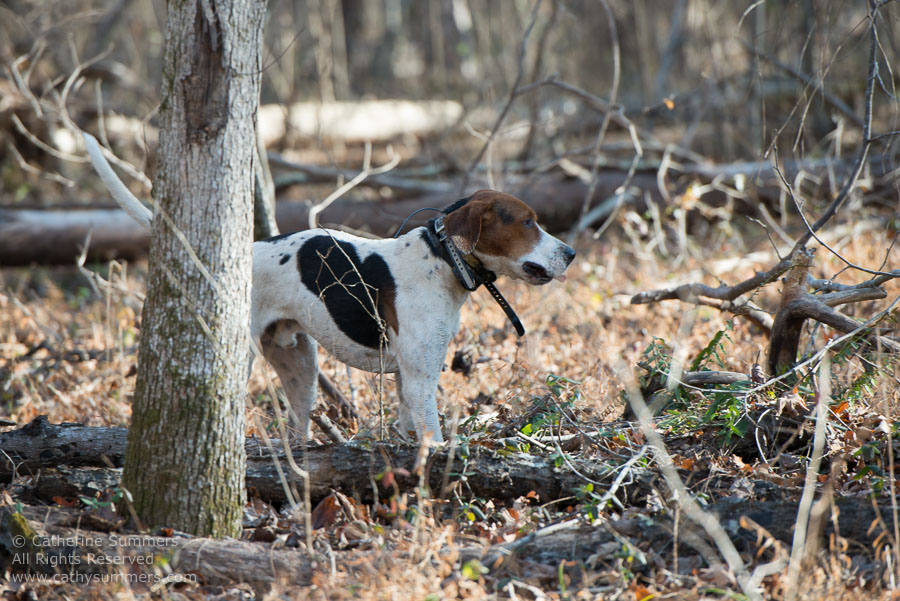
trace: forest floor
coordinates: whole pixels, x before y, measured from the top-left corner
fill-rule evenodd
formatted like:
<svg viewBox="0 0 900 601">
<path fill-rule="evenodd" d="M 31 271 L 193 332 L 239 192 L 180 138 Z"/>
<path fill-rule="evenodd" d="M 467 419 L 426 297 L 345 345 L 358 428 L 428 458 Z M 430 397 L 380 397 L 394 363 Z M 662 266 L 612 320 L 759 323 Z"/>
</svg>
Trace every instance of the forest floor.
<svg viewBox="0 0 900 601">
<path fill-rule="evenodd" d="M 264 556 L 274 549 L 305 555 L 307 539 L 314 547 L 309 584 L 303 586 L 278 578 L 262 587 L 250 573 L 245 582 L 170 581 L 153 586 L 117 581 L 79 585 L 58 581 L 6 584 L 6 599 L 124 599 L 146 595 L 164 599 L 441 599 L 445 598 L 574 599 L 742 599 L 741 588 L 712 543 L 690 529 L 649 452 L 627 465 L 631 471 L 607 497 L 609 483 L 585 483 L 561 498 L 485 498 L 471 493 L 457 476 L 444 499 L 429 490 L 383 495 L 367 505 L 337 495 L 341 509 L 319 509 L 319 527 L 307 538 L 302 513 L 251 498 L 247 506 L 244 537 Z M 665 370 L 674 351 L 704 369 L 750 373 L 755 364 L 765 364 L 768 337 L 752 323 L 715 309 L 673 301 L 631 306 L 633 293 L 695 281 L 735 283 L 778 261 L 770 243 L 738 218 L 703 224 L 682 250 L 635 228 L 631 237 L 615 229 L 598 241 L 582 238 L 566 280 L 538 288 L 504 280 L 499 286 L 523 321 L 528 335 L 518 340 L 499 307 L 481 290 L 463 308 L 460 331 L 451 345 L 437 398 L 448 430 L 456 428 L 459 445 L 504 446 L 512 461 L 522 454 L 552 459 L 564 471 L 570 458 L 625 464 L 644 450 L 647 440 L 637 424 L 623 420 L 625 373 L 649 380 L 638 363 Z M 91 426 L 128 426 L 134 382 L 146 264 L 91 266 L 112 285 L 96 288 L 75 268 L 0 269 L 0 417 L 20 427 L 45 414 L 51 423 L 78 422 Z M 680 476 L 692 493 L 725 525 L 749 568 L 780 560 L 782 568 L 759 581 L 764 598 L 782 598 L 786 592 L 794 520 L 809 464 L 818 382 L 811 374 L 792 390 L 769 389 L 746 395 L 747 385 L 713 391 L 675 387 L 657 424 Z M 894 502 L 893 447 L 884 443 L 896 433 L 898 369 L 890 357 L 845 350 L 833 357 L 831 411 L 823 465 L 813 483 L 817 495 L 841 508 L 823 521 L 820 549 L 804 562 L 797 599 L 895 598 L 900 567 L 897 512 L 883 513 Z M 489 560 L 491 548 L 517 542 L 550 524 L 575 522 L 581 533 L 615 530 L 615 536 L 588 556 L 569 558 L 547 548 L 518 553 L 514 561 Z M 381 378 L 346 368 L 322 353 L 321 367 L 360 411 L 358 422 L 338 421 L 347 435 L 378 438 Z M 866 266 L 881 266 L 895 233 L 883 226 L 866 231 L 862 220 L 830 225 L 829 242 L 847 259 Z M 249 384 L 248 437 L 272 423 L 270 387 L 276 376 L 258 360 Z M 814 277 L 832 277 L 844 266 L 822 248 L 813 267 Z M 886 300 L 844 306 L 850 316 L 863 320 L 888 305 Z M 778 307 L 780 284 L 765 286 L 753 299 L 773 312 Z M 729 512 L 723 502 L 758 502 L 752 521 L 771 520 L 769 529 L 741 519 L 743 504 Z M 383 378 L 384 418 L 389 424 L 396 409 L 393 378 Z M 91 499 L 57 498 L 44 504 L 76 510 L 96 508 Z M 0 555 L 0 578 L 15 576 L 14 553 L 8 547 Z M 810 347 L 820 348 L 831 333 L 820 327 L 810 332 Z M 0 506 L 18 510 L 22 501 L 3 492 Z M 469 369 L 450 370 L 451 360 L 458 351 Z M 838 280 L 852 284 L 863 279 L 846 271 Z M 19 490 L 33 474 L 17 474 Z M 897 295 L 898 285 L 887 285 L 889 300 Z M 872 511 L 853 517 L 849 506 Z M 839 512 L 856 522 L 839 524 Z M 883 269 L 900 268 L 893 257 Z M 164 575 L 165 565 L 146 569 Z"/>
</svg>

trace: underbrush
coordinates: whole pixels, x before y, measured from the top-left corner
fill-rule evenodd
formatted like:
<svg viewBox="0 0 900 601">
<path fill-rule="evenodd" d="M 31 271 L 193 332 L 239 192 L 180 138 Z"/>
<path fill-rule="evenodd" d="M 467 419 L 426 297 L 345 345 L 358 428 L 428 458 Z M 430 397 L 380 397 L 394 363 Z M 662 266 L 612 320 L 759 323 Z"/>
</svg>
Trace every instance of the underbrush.
<svg viewBox="0 0 900 601">
<path fill-rule="evenodd" d="M 309 539 L 317 567 L 308 588 L 278 582 L 265 593 L 248 586 L 174 585 L 154 593 L 161 598 L 433 599 L 452 598 L 740 598 L 740 588 L 715 554 L 705 556 L 689 541 L 678 544 L 686 519 L 659 477 L 644 433 L 628 416 L 621 365 L 632 366 L 681 478 L 704 507 L 735 528 L 732 533 L 748 566 L 791 556 L 775 521 L 767 528 L 737 522 L 749 505 L 728 516 L 722 500 L 769 503 L 780 513 L 795 513 L 813 451 L 816 403 L 822 387 L 817 363 L 799 372 L 795 382 L 766 385 L 757 372 L 766 354 L 766 338 L 752 323 L 713 308 L 669 301 L 652 305 L 629 305 L 633 292 L 704 279 L 708 273 L 735 281 L 766 265 L 772 256 L 761 242 L 756 261 L 715 262 L 739 245 L 723 233 L 678 258 L 664 260 L 611 235 L 601 242 L 584 241 L 566 282 L 536 289 L 508 281 L 499 285 L 524 322 L 529 334 L 519 340 L 490 296 L 477 291 L 463 309 L 461 330 L 451 345 L 447 364 L 457 352 L 465 356 L 466 369 L 444 370 L 437 399 L 463 468 L 450 474 L 445 490 L 390 491 L 394 473 L 379 473 L 378 484 L 388 491 L 369 505 L 345 498 L 310 537 L 297 513 L 252 500 L 248 512 L 267 519 L 246 527 L 245 539 L 266 541 L 261 529 L 270 528 L 273 542 L 301 553 Z M 80 422 L 94 426 L 128 426 L 146 268 L 113 263 L 93 268 L 109 285 L 93 283 L 75 269 L 0 270 L 0 418 L 20 426 L 46 414 L 52 422 Z M 894 475 L 898 366 L 892 355 L 866 350 L 851 342 L 832 353 L 824 465 L 813 484 L 819 497 L 877 508 L 895 503 Z M 836 528 L 804 570 L 804 598 L 835 599 L 888 596 L 897 575 L 896 516 L 876 511 L 877 519 L 854 532 Z M 516 461 L 524 456 L 549 461 L 557 471 L 576 470 L 586 463 L 605 467 L 558 499 L 527 495 L 505 500 L 480 495 L 467 484 L 466 461 L 482 448 Z M 382 406 L 388 426 L 396 412 L 394 382 L 347 368 L 321 353 L 320 366 L 357 408 L 358 423 L 338 422 L 347 434 L 368 441 L 378 436 Z M 616 535 L 586 559 L 545 562 L 540 547 L 510 561 L 485 561 L 484 549 L 519 544 L 550 526 L 567 523 L 600 531 L 614 523 Z M 259 360 L 249 381 L 248 436 L 274 424 L 271 393 L 274 374 Z M 126 598 L 142 591 L 111 585 L 87 592 L 61 585 L 32 588 L 40 598 Z M 861 264 L 880 263 L 887 235 L 843 239 L 841 254 Z M 751 376 L 744 381 L 712 385 L 687 385 L 669 377 L 674 362 L 685 372 L 734 372 Z M 807 357 L 833 335 L 822 328 L 808 328 L 803 352 Z M 775 599 L 784 594 L 785 574 L 778 572 L 763 579 L 763 590 Z M 756 294 L 756 304 L 777 307 L 779 286 L 773 283 Z M 644 537 L 667 527 L 669 543 L 648 547 Z M 859 319 L 879 309 L 878 303 L 859 303 L 850 310 Z M 97 500 L 60 499 L 63 503 L 98 512 Z M 840 267 L 828 258 L 816 267 L 827 278 Z"/>
</svg>

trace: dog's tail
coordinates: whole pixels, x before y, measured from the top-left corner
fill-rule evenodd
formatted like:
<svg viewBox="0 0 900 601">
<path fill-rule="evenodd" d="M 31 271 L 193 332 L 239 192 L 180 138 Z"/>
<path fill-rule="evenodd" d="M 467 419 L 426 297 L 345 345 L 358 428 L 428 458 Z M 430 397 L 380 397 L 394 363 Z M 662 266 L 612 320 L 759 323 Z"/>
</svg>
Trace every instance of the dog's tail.
<svg viewBox="0 0 900 601">
<path fill-rule="evenodd" d="M 100 146 L 96 139 L 91 134 L 83 132 L 84 141 L 89 155 L 94 168 L 115 200 L 133 219 L 146 228 L 150 229 L 152 217 L 152 212 L 135 197 L 116 174 L 103 154 Z"/>
</svg>

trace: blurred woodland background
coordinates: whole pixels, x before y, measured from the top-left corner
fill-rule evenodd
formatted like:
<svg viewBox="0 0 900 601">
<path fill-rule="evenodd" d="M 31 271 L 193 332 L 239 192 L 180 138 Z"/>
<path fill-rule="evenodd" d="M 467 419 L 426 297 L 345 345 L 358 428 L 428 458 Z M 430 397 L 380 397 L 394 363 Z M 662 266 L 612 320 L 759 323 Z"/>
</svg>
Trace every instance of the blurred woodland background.
<svg viewBox="0 0 900 601">
<path fill-rule="evenodd" d="M 565 157 L 590 165 L 598 132 L 610 112 L 626 117 L 645 134 L 645 160 L 658 159 L 670 143 L 691 159 L 721 163 L 765 157 L 777 141 L 781 159 L 839 157 L 858 144 L 868 61 L 865 3 L 815 0 L 744 3 L 697 0 L 578 1 L 542 2 L 470 0 L 311 0 L 307 2 L 270 2 L 264 53 L 262 105 L 354 103 L 374 99 L 436 100 L 453 102 L 427 106 L 425 121 L 378 130 L 377 123 L 396 119 L 389 111 L 364 113 L 336 137 L 333 120 L 317 123 L 314 117 L 287 126 L 271 111 L 261 111 L 261 128 L 270 149 L 315 149 L 336 165 L 359 167 L 359 145 L 346 147 L 345 140 L 385 142 L 401 133 L 403 157 L 447 177 L 467 167 L 507 103 L 509 111 L 493 138 L 491 168 L 499 179 L 506 170 L 543 169 Z M 20 73 L 3 75 L 0 126 L 7 140 L 2 149 L 4 203 L 84 202 L 89 199 L 81 186 L 63 186 L 20 166 L 24 162 L 78 180 L 81 164 L 65 164 L 32 141 L 15 122 L 65 153 L 78 147 L 33 101 L 17 91 L 20 76 L 39 99 L 52 100 L 65 91 L 68 114 L 83 127 L 94 128 L 100 109 L 108 113 L 106 132 L 116 146 L 141 148 L 134 159 L 152 175 L 165 3 L 121 0 L 112 3 L 4 1 L 0 60 Z M 890 15 L 881 23 L 879 88 L 892 95 L 898 21 Z M 635 153 L 622 119 L 612 119 L 601 143 L 602 161 L 629 160 Z M 896 102 L 875 104 L 879 132 L 896 129 Z M 893 148 L 893 136 L 882 138 L 878 153 Z M 66 78 L 78 68 L 80 77 L 65 89 Z"/>
<path fill-rule="evenodd" d="M 283 489 L 257 482 L 246 513 L 245 541 L 287 541 L 278 566 L 314 590 L 266 580 L 283 598 L 599 598 L 672 594 L 686 600 L 745 594 L 750 598 L 894 599 L 900 582 L 900 517 L 896 513 L 895 459 L 900 431 L 895 307 L 899 303 L 898 200 L 900 200 L 900 4 L 889 0 L 270 0 L 264 44 L 259 132 L 271 175 L 258 176 L 257 192 L 275 197 L 278 225 L 283 232 L 319 224 L 390 236 L 412 209 L 445 206 L 479 188 L 492 187 L 521 196 L 553 233 L 572 242 L 579 252 L 566 281 L 538 288 L 499 282 L 529 334 L 517 340 L 504 315 L 483 292 L 463 307 L 462 328 L 450 347 L 438 404 L 461 447 L 475 459 L 433 485 L 435 498 L 414 497 L 418 479 L 387 469 L 352 501 L 334 491 L 332 476 L 315 481 L 313 502 L 332 499 L 315 539 L 339 557 L 328 575 L 296 551 L 306 527 L 284 508 Z M 129 425 L 149 237 L 110 202 L 87 162 L 79 129 L 94 134 L 120 158 L 120 172 L 139 198 L 150 198 L 156 146 L 167 3 L 161 1 L 5 0 L 0 2 L 0 419 L 18 427 L 48 414 L 50 423 L 75 421 L 112 430 Z M 326 412 L 345 436 L 365 438 L 375 431 L 382 410 L 392 419 L 394 384 L 346 368 L 325 356 L 319 359 L 337 392 L 325 390 Z M 723 549 L 700 529 L 651 457 L 649 435 L 626 402 L 632 381 L 655 413 L 673 465 L 695 499 L 730 528 L 729 534 L 762 597 L 730 562 L 727 569 L 715 553 Z M 69 488 L 55 488 L 65 475 L 37 491 L 23 472 L 0 462 L 0 479 L 28 502 L 93 508 Z M 178 589 L 190 598 L 206 598 L 213 586 L 252 588 L 246 583 L 247 550 L 218 549 L 219 558 L 239 558 L 228 566 L 196 567 L 210 585 Z M 532 457 L 541 477 L 526 473 L 503 491 L 480 488 L 490 477 L 458 477 L 496 450 L 504 466 Z M 272 372 L 258 363 L 250 380 L 249 437 L 266 432 L 273 421 Z M 107 486 L 76 484 L 84 498 L 107 498 Z M 800 543 L 814 492 L 820 502 Z"/>
</svg>

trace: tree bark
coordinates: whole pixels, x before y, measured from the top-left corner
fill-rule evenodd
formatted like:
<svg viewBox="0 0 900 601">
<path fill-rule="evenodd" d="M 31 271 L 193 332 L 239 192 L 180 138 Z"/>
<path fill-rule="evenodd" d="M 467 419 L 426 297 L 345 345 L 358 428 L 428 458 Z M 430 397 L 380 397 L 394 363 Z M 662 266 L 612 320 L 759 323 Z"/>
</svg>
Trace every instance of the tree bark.
<svg viewBox="0 0 900 601">
<path fill-rule="evenodd" d="M 156 205 L 151 237 L 147 300 L 144 306 L 138 373 L 122 483 L 131 493 L 138 516 L 149 526 L 168 526 L 196 534 L 220 536 L 239 535 L 244 494 L 244 401 L 249 353 L 249 317 L 253 223 L 253 160 L 256 142 L 255 121 L 258 106 L 264 2 L 190 1 L 169 4 L 163 77 L 158 177 L 155 186 Z"/>
</svg>

